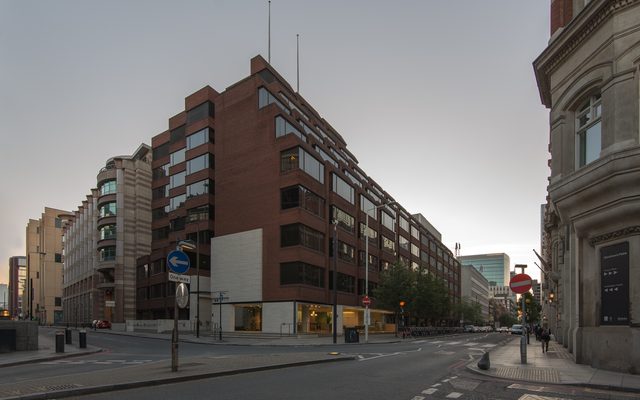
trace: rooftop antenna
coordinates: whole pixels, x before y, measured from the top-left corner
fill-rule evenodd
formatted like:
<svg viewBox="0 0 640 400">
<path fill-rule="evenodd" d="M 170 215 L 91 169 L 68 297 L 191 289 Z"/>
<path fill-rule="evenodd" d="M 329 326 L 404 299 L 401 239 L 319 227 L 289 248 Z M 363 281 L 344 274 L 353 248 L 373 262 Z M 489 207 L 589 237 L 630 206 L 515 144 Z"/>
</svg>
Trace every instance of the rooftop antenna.
<svg viewBox="0 0 640 400">
<path fill-rule="evenodd" d="M 299 34 L 296 34 L 297 46 L 297 87 L 296 92 L 299 93 L 299 83 L 300 79 L 299 74 Z"/>
<path fill-rule="evenodd" d="M 269 64 L 271 63 L 270 58 L 271 60 L 271 10 L 271 1 L 268 1 L 268 60 Z"/>
</svg>

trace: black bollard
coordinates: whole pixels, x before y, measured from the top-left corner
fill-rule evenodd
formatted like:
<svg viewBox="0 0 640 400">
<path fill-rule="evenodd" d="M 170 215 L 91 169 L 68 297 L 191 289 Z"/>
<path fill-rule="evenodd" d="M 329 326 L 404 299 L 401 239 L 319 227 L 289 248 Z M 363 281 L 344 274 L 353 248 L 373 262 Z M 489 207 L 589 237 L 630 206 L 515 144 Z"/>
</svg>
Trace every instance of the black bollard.
<svg viewBox="0 0 640 400">
<path fill-rule="evenodd" d="M 79 332 L 79 347 L 81 348 L 85 348 L 87 347 L 86 340 L 86 331 L 85 329 L 81 329 Z"/>
<path fill-rule="evenodd" d="M 477 364 L 478 368 L 482 369 L 483 370 L 487 370 L 491 367 L 490 366 L 489 352 L 485 352 Z"/>
<path fill-rule="evenodd" d="M 67 328 L 65 330 L 65 339 L 66 344 L 72 345 L 72 333 L 71 329 Z"/>
<path fill-rule="evenodd" d="M 64 344 L 65 338 L 65 334 L 61 331 L 57 331 L 55 335 L 55 345 L 56 353 L 64 353 L 64 349 L 65 343 Z"/>
</svg>

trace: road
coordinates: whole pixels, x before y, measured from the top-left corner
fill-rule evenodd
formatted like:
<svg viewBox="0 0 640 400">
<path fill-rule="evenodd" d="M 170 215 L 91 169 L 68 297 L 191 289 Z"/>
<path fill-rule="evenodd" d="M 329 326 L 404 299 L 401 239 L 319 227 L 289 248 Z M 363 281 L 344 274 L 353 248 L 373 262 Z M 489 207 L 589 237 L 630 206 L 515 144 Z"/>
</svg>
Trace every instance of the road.
<svg viewBox="0 0 640 400">
<path fill-rule="evenodd" d="M 475 374 L 464 369 L 469 359 L 495 347 L 508 336 L 496 333 L 484 334 L 478 333 L 386 344 L 341 344 L 321 347 L 323 351 L 336 351 L 354 355 L 357 361 L 324 364 L 264 371 L 93 395 L 83 395 L 77 399 L 192 399 L 328 399 L 397 399 L 405 400 L 453 399 L 566 399 L 640 399 L 640 394 L 601 391 L 567 386 L 520 384 Z M 107 348 L 108 352 L 58 361 L 2 369 L 6 379 L 27 379 L 44 376 L 60 376 L 81 372 L 118 368 L 147 360 L 163 360 L 169 358 L 169 341 L 144 338 L 95 333 L 90 336 L 92 344 Z M 244 354 L 280 354 L 288 352 L 319 351 L 317 346 L 289 347 L 207 345 L 182 343 L 180 347 L 181 356 L 225 355 L 229 357 Z"/>
</svg>

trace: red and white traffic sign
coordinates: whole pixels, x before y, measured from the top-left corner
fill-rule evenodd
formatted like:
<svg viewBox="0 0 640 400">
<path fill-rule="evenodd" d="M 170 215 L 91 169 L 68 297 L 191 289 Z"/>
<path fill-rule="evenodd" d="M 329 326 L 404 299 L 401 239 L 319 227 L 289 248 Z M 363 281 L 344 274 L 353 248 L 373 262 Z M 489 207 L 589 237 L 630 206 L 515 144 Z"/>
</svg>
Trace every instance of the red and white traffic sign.
<svg viewBox="0 0 640 400">
<path fill-rule="evenodd" d="M 363 300 L 362 301 L 362 302 L 365 307 L 368 307 L 371 303 L 371 301 L 369 297 L 368 296 L 364 296 Z"/>
<path fill-rule="evenodd" d="M 529 291 L 532 287 L 532 280 L 530 276 L 526 274 L 522 273 L 523 274 L 518 274 L 513 277 L 510 281 L 510 287 L 512 291 L 519 294 L 523 294 Z"/>
</svg>

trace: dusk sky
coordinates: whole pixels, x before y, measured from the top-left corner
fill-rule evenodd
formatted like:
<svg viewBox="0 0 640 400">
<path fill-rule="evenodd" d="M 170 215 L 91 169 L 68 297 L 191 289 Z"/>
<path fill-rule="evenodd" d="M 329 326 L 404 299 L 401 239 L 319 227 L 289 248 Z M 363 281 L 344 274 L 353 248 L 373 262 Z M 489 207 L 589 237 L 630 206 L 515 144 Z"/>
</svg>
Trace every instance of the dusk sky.
<svg viewBox="0 0 640 400">
<path fill-rule="evenodd" d="M 461 255 L 507 252 L 513 264 L 529 264 L 528 273 L 539 278 L 532 249 L 540 247 L 540 205 L 545 202 L 548 168 L 548 111 L 541 105 L 531 64 L 549 40 L 549 0 L 291 1 L 273 0 L 271 8 L 271 64 L 296 88 L 296 34 L 300 34 L 300 94 L 342 135 L 362 169 L 411 213 L 421 213 L 441 232 L 443 241 L 453 252 L 456 241 L 462 244 Z M 250 1 L 45 1 L 1 0 L 0 5 L 0 163 L 2 228 L 0 232 L 0 283 L 8 283 L 8 257 L 25 254 L 25 229 L 29 218 L 39 218 L 45 206 L 74 211 L 96 183 L 97 171 L 113 156 L 130 154 L 143 142 L 151 145 L 151 137 L 167 129 L 168 118 L 184 110 L 184 97 L 207 85 L 219 91 L 248 76 L 250 59 L 259 54 L 267 59 L 268 1 Z"/>
</svg>

